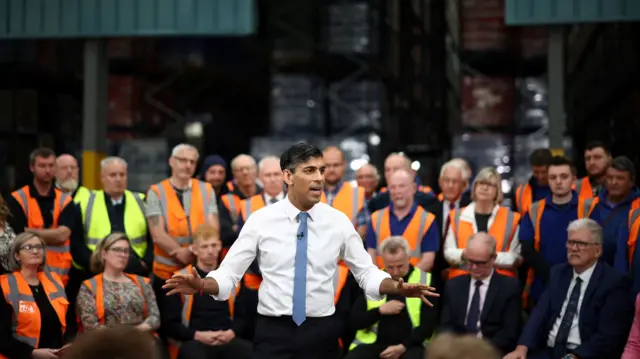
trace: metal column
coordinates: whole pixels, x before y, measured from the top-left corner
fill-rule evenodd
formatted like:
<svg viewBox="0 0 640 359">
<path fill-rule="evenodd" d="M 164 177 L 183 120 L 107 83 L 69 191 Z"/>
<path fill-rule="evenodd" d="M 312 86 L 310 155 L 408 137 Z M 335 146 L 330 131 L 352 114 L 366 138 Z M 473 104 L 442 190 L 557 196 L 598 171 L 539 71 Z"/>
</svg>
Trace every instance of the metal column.
<svg viewBox="0 0 640 359">
<path fill-rule="evenodd" d="M 550 148 L 557 154 L 563 153 L 563 141 L 566 128 L 565 95 L 564 85 L 565 79 L 565 30 L 563 26 L 549 26 L 548 59 L 549 99 L 549 139 Z"/>
<path fill-rule="evenodd" d="M 101 189 L 100 176 L 100 161 L 106 156 L 107 144 L 107 138 L 108 84 L 108 60 L 106 50 L 106 41 L 102 39 L 85 40 L 84 47 L 84 77 L 83 100 L 83 139 L 82 174 L 83 185 L 90 189 Z"/>
</svg>

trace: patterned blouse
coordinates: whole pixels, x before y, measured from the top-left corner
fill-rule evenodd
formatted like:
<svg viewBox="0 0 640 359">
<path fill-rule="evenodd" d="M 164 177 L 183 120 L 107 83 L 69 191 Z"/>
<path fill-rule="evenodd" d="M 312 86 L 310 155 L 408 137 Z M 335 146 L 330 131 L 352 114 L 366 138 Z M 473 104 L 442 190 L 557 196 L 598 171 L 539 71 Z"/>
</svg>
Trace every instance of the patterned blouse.
<svg viewBox="0 0 640 359">
<path fill-rule="evenodd" d="M 12 244 L 16 236 L 13 230 L 6 221 L 4 225 L 4 231 L 0 230 L 0 265 L 4 271 L 8 271 L 9 259 Z"/>
<path fill-rule="evenodd" d="M 112 282 L 103 277 L 105 310 L 104 326 L 114 326 L 119 324 L 138 325 L 144 323 L 148 324 L 153 330 L 157 330 L 160 325 L 160 315 L 154 292 L 151 286 L 143 284 L 144 294 L 144 298 L 140 292 L 140 287 L 132 281 L 126 282 Z M 76 309 L 84 330 L 91 330 L 103 326 L 99 321 L 97 314 L 95 298 L 87 286 L 82 285 L 77 298 L 77 304 Z M 147 309 L 147 316 L 144 315 L 145 300 Z"/>
</svg>

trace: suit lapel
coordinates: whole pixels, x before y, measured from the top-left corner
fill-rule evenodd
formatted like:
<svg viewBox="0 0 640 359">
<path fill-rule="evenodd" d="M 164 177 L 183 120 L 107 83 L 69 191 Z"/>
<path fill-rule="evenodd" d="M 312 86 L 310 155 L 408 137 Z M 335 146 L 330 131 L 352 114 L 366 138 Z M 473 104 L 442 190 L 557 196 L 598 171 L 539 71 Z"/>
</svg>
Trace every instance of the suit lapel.
<svg viewBox="0 0 640 359">
<path fill-rule="evenodd" d="M 485 298 L 483 305 L 480 320 L 483 321 L 487 314 L 489 309 L 495 298 L 499 289 L 500 284 L 499 282 L 501 279 L 499 273 L 494 273 L 490 281 Z"/>
<path fill-rule="evenodd" d="M 603 274 L 602 264 L 598 262 L 595 267 L 588 285 L 582 302 L 582 306 L 588 303 L 588 302 L 593 295 Z"/>
<path fill-rule="evenodd" d="M 463 320 L 464 321 L 466 317 L 469 300 L 470 277 L 471 276 L 467 275 L 465 276 L 464 277 L 464 281 L 461 281 L 462 285 L 461 284 L 461 289 L 460 298 L 462 302 L 461 303 L 458 310 L 461 311 L 461 316 Z"/>
</svg>

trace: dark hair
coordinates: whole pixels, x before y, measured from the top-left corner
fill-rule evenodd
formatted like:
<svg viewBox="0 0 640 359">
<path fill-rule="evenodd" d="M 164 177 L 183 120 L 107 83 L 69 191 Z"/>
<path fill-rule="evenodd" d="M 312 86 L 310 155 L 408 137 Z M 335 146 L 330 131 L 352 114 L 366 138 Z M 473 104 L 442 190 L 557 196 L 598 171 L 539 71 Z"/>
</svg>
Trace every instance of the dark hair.
<svg viewBox="0 0 640 359">
<path fill-rule="evenodd" d="M 152 335 L 139 330 L 131 326 L 119 325 L 119 326 L 90 331 L 79 336 L 69 348 L 62 354 L 62 358 L 69 359 L 82 359 L 86 358 L 101 359 L 134 359 L 141 358 L 156 359 L 161 357 L 156 340 Z"/>
<path fill-rule="evenodd" d="M 289 169 L 292 173 L 295 172 L 295 168 L 300 164 L 308 161 L 312 158 L 318 158 L 323 157 L 323 153 L 317 146 L 301 142 L 291 146 L 285 151 L 282 154 L 280 158 L 280 166 L 282 171 Z"/>
<path fill-rule="evenodd" d="M 585 151 L 590 150 L 592 150 L 598 148 L 602 148 L 606 154 L 610 154 L 610 152 L 608 148 L 603 142 L 599 141 L 590 141 L 585 147 Z"/>
<path fill-rule="evenodd" d="M 46 147 L 41 147 L 35 149 L 31 152 L 29 157 L 30 165 L 34 165 L 35 163 L 36 158 L 48 158 L 54 156 L 55 156 L 55 152 L 51 149 Z"/>
<path fill-rule="evenodd" d="M 0 225 L 5 226 L 8 218 L 9 217 L 11 216 L 11 213 L 6 202 L 1 194 L 0 195 Z"/>
<path fill-rule="evenodd" d="M 624 156 L 618 156 L 613 159 L 610 167 L 619 171 L 628 172 L 630 175 L 631 179 L 634 179 L 636 175 L 635 165 L 633 163 L 628 157 Z"/>
<path fill-rule="evenodd" d="M 552 166 L 569 166 L 571 172 L 575 175 L 577 171 L 572 161 L 568 158 L 564 156 L 553 156 L 550 163 L 549 164 L 550 168 Z"/>
<path fill-rule="evenodd" d="M 546 148 L 540 148 L 535 150 L 530 154 L 529 158 L 529 162 L 531 166 L 549 166 L 552 160 L 553 156 L 550 150 Z"/>
</svg>

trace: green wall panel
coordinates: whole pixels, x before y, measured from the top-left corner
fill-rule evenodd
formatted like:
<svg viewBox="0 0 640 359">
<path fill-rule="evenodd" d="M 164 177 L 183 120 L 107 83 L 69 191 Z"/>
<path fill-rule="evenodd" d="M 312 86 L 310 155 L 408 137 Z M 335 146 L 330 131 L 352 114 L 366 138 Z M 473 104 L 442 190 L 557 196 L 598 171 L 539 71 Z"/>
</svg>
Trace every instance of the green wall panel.
<svg viewBox="0 0 640 359">
<path fill-rule="evenodd" d="M 640 20 L 640 0 L 506 0 L 505 9 L 505 20 L 508 25 L 548 25 L 565 24 L 611 22 L 636 21 Z"/>
<path fill-rule="evenodd" d="M 54 38 L 91 37 L 174 36 L 202 35 L 217 36 L 240 36 L 254 34 L 256 27 L 256 7 L 255 0 L 0 0 L 0 38 Z"/>
</svg>

